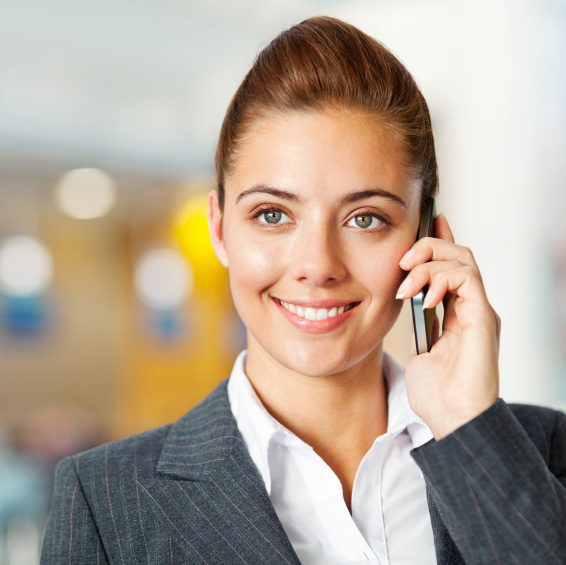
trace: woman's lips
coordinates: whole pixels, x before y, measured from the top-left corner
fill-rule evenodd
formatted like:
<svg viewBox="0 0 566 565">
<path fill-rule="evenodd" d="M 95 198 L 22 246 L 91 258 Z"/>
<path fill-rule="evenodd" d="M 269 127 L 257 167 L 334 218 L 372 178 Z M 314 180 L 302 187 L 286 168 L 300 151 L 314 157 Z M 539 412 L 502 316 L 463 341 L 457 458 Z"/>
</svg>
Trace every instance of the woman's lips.
<svg viewBox="0 0 566 565">
<path fill-rule="evenodd" d="M 311 333 L 325 333 L 333 330 L 347 320 L 350 316 L 352 311 L 360 302 L 313 301 L 292 302 L 288 302 L 275 298 L 272 299 L 288 320 L 296 327 L 304 331 Z"/>
</svg>

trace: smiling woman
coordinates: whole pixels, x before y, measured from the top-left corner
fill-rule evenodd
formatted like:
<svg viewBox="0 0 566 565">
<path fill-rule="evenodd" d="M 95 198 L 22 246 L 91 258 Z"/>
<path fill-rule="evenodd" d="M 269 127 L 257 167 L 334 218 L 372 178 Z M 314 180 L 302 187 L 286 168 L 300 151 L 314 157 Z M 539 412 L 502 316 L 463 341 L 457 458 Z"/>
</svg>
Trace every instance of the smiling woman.
<svg viewBox="0 0 566 565">
<path fill-rule="evenodd" d="M 225 203 L 221 211 L 216 190 L 209 195 L 213 244 L 220 260 L 229 268 L 232 293 L 241 318 L 248 329 L 248 371 L 265 376 L 266 383 L 279 389 L 278 381 L 288 369 L 304 375 L 334 375 L 355 365 L 358 372 L 364 365 L 371 375 L 380 364 L 382 340 L 397 318 L 402 303 L 394 298 L 404 274 L 398 262 L 414 241 L 419 216 L 420 187 L 403 163 L 402 149 L 371 131 L 380 126 L 362 114 L 327 111 L 265 117 L 240 147 L 230 175 L 225 180 Z M 268 358 L 276 364 L 276 374 L 262 364 Z M 292 305 L 297 311 L 282 306 L 282 302 Z M 334 308 L 337 315 L 328 317 Z"/>
<path fill-rule="evenodd" d="M 59 465 L 51 515 L 42 552 L 42 563 L 354 563 L 565 563 L 566 555 L 566 417 L 548 409 L 508 405 L 498 397 L 499 319 L 488 301 L 472 252 L 455 244 L 445 217 L 436 218 L 436 238 L 415 239 L 421 215 L 437 191 L 436 158 L 427 106 L 411 75 L 381 44 L 349 25 L 331 18 L 313 18 L 284 32 L 262 51 L 231 102 L 222 127 L 216 159 L 218 188 L 209 194 L 208 215 L 212 244 L 219 260 L 229 271 L 233 299 L 247 330 L 248 349 L 239 356 L 229 379 L 177 423 L 67 458 Z M 442 332 L 437 331 L 429 354 L 412 355 L 405 372 L 382 350 L 383 339 L 394 324 L 403 302 L 429 284 L 426 306 L 445 305 Z"/>
</svg>

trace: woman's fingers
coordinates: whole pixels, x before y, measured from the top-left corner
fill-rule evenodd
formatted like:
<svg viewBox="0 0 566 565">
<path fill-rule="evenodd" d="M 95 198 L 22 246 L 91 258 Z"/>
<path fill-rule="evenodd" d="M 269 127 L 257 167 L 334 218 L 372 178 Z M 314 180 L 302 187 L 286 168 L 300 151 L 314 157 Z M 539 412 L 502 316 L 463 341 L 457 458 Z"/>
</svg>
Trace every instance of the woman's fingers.
<svg viewBox="0 0 566 565">
<path fill-rule="evenodd" d="M 456 318 L 456 314 L 454 308 L 454 303 L 456 296 L 455 294 L 449 292 L 444 295 L 443 302 L 443 317 L 442 330 L 443 332 L 450 329 L 454 327 L 457 322 Z"/>
<path fill-rule="evenodd" d="M 410 270 L 420 263 L 424 263 L 428 261 L 444 261 L 457 260 L 463 263 L 477 267 L 474 256 L 469 248 L 454 244 L 454 237 L 447 220 L 442 213 L 435 218 L 435 237 L 429 237 L 418 240 L 400 261 L 400 266 L 405 270 Z"/>
<path fill-rule="evenodd" d="M 397 298 L 405 300 L 416 295 L 425 285 L 429 286 L 424 302 L 424 308 L 431 308 L 436 306 L 444 300 L 445 311 L 449 311 L 453 306 L 454 299 L 473 300 L 475 304 L 492 313 L 493 310 L 487 299 L 479 274 L 475 268 L 469 265 L 465 265 L 457 261 L 438 261 L 416 266 L 399 288 Z"/>
<path fill-rule="evenodd" d="M 432 326 L 431 337 L 431 343 L 433 347 L 436 342 L 437 342 L 440 336 L 440 321 L 438 315 L 435 315 Z"/>
<path fill-rule="evenodd" d="M 457 295 L 455 299 L 472 299 L 470 298 L 485 300 L 485 305 L 490 308 L 485 292 L 476 271 L 471 267 L 467 265 L 463 265 L 454 269 L 448 269 L 435 273 L 431 278 L 428 291 L 423 304 L 425 308 L 431 308 L 437 306 L 443 299 L 446 293 L 451 292 Z"/>
<path fill-rule="evenodd" d="M 444 240 L 454 243 L 455 241 L 453 234 L 446 218 L 443 214 L 439 214 L 435 219 L 435 237 Z"/>
<path fill-rule="evenodd" d="M 438 273 L 445 270 L 458 268 L 463 265 L 458 261 L 444 261 L 440 262 L 433 262 L 417 265 L 410 273 L 399 287 L 396 297 L 398 299 L 406 299 L 412 297 L 431 281 L 434 276 Z"/>
<path fill-rule="evenodd" d="M 410 270 L 420 264 L 430 261 L 450 261 L 454 260 L 459 261 L 463 264 L 472 266 L 477 269 L 477 265 L 473 254 L 469 248 L 457 245 L 449 241 L 436 238 L 422 238 L 416 242 L 413 246 L 402 258 L 399 264 L 402 269 L 406 270 Z"/>
<path fill-rule="evenodd" d="M 490 306 L 491 310 L 495 320 L 496 327 L 497 341 L 499 342 L 501 331 L 501 319 L 497 313 L 491 305 Z"/>
<path fill-rule="evenodd" d="M 464 282 L 473 280 L 480 281 L 479 272 L 472 266 L 463 263 L 457 260 L 451 261 L 436 261 L 418 265 L 412 269 L 410 273 L 403 282 L 399 288 L 396 298 L 401 299 L 406 299 L 411 298 L 421 290 L 426 285 L 430 285 L 425 302 L 426 307 L 432 307 L 437 305 L 443 298 L 445 293 L 449 290 L 456 291 Z"/>
<path fill-rule="evenodd" d="M 449 224 L 442 214 L 435 219 L 435 238 L 423 238 L 415 243 L 400 261 L 401 268 L 410 272 L 399 288 L 396 298 L 405 300 L 414 296 L 426 285 L 429 287 L 424 302 L 425 308 L 432 308 L 443 302 L 444 307 L 443 330 L 457 327 L 462 324 L 475 323 L 480 320 L 495 322 L 497 335 L 500 329 L 500 320 L 487 299 L 481 275 L 472 252 L 467 247 L 456 245 Z M 465 302 L 465 307 L 461 311 L 461 302 Z"/>
<path fill-rule="evenodd" d="M 415 245 L 404 255 L 400 262 L 401 267 L 406 270 L 410 270 L 412 267 L 421 262 L 425 262 L 434 259 L 441 260 L 449 258 L 451 246 L 445 247 L 439 246 L 435 254 L 436 240 L 448 242 L 450 244 L 454 244 L 454 237 L 447 220 L 443 214 L 439 214 L 435 219 L 435 234 L 434 238 L 423 238 L 417 241 Z M 462 251 L 459 255 L 463 258 L 467 249 L 461 247 Z"/>
</svg>

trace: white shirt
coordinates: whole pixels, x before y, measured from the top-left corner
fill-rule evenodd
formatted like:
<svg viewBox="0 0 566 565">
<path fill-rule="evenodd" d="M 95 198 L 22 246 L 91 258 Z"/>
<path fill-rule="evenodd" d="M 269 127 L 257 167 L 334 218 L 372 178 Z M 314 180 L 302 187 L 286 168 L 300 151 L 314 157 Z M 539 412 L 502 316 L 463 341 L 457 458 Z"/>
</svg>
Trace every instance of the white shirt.
<svg viewBox="0 0 566 565">
<path fill-rule="evenodd" d="M 363 459 L 356 474 L 352 496 L 352 514 L 347 510 L 340 481 L 334 473 L 312 448 L 283 426 L 269 414 L 257 396 L 244 372 L 246 350 L 237 358 L 228 383 L 228 395 L 233 413 L 253 461 L 258 468 L 273 506 L 302 564 L 306 565 L 363 564 L 424 565 L 437 563 L 423 475 L 409 454 L 412 449 L 424 444 L 433 437 L 429 427 L 409 408 L 403 370 L 387 353 L 383 357 L 383 370 L 388 386 L 388 427 L 386 433 L 378 437 Z"/>
</svg>

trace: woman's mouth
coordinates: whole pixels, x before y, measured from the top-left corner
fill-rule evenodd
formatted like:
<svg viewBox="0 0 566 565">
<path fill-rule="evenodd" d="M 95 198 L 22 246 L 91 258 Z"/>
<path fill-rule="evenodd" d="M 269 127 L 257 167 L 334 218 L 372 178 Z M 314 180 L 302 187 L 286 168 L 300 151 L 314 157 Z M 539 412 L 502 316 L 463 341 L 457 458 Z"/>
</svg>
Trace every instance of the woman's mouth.
<svg viewBox="0 0 566 565">
<path fill-rule="evenodd" d="M 320 334 L 329 332 L 341 326 L 350 316 L 354 308 L 360 304 L 360 301 L 352 302 L 326 300 L 312 301 L 301 301 L 301 304 L 285 301 L 272 297 L 274 302 L 292 325 L 304 332 Z"/>
<path fill-rule="evenodd" d="M 336 307 L 336 306 L 329 308 L 323 308 L 305 307 L 286 302 L 280 300 L 279 303 L 287 310 L 305 319 L 313 321 L 324 320 L 342 314 L 356 306 L 359 303 L 353 302 L 349 304 Z"/>
</svg>

